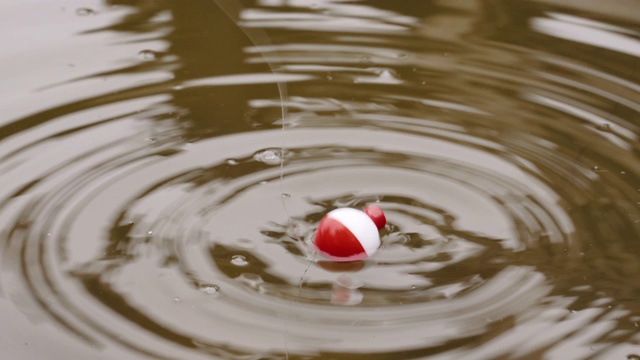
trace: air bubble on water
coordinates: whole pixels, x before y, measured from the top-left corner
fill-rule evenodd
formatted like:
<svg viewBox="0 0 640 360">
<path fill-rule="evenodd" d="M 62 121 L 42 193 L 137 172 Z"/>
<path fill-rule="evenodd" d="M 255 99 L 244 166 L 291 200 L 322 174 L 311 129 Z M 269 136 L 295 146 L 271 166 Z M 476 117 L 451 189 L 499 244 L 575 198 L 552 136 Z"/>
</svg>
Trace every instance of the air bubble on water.
<svg viewBox="0 0 640 360">
<path fill-rule="evenodd" d="M 76 9 L 76 14 L 80 16 L 84 16 L 93 15 L 96 13 L 95 10 L 94 10 L 90 8 L 80 8 Z"/>
<path fill-rule="evenodd" d="M 150 237 L 154 234 L 153 233 L 151 230 L 147 232 L 147 236 Z"/>
<path fill-rule="evenodd" d="M 264 281 L 260 275 L 248 273 L 244 273 L 237 277 L 237 280 L 248 286 L 253 289 L 259 290 L 259 292 L 262 284 L 263 286 L 264 282 Z"/>
<path fill-rule="evenodd" d="M 233 255 L 230 262 L 234 265 L 239 266 L 244 266 L 248 265 L 248 262 L 245 256 L 239 255 Z"/>
<path fill-rule="evenodd" d="M 203 284 L 199 286 L 199 290 L 208 295 L 210 295 L 215 296 L 220 295 L 220 287 L 216 285 L 212 284 Z"/>
<path fill-rule="evenodd" d="M 157 53 L 151 50 L 143 50 L 138 53 L 138 56 L 141 60 L 146 61 L 153 61 L 157 59 Z"/>
<path fill-rule="evenodd" d="M 379 73 L 379 77 L 382 79 L 386 79 L 390 80 L 392 79 L 396 79 L 394 75 L 391 71 L 385 69 Z"/>
<path fill-rule="evenodd" d="M 281 197 L 286 198 L 290 198 L 291 196 L 291 194 L 287 193 L 283 193 L 282 192 Z"/>
<path fill-rule="evenodd" d="M 360 58 L 360 62 L 364 64 L 368 64 L 371 63 L 371 57 L 369 56 L 363 56 Z"/>
<path fill-rule="evenodd" d="M 399 58 L 406 58 L 407 56 L 407 54 L 403 52 L 399 52 L 401 53 L 397 53 L 396 56 Z"/>
<path fill-rule="evenodd" d="M 596 129 L 605 132 L 611 132 L 611 128 L 610 124 L 606 123 L 603 123 L 596 126 Z"/>
<path fill-rule="evenodd" d="M 177 303 L 181 301 L 181 298 L 177 296 L 173 298 L 173 301 Z"/>
<path fill-rule="evenodd" d="M 231 165 L 237 165 L 238 163 L 238 161 L 234 159 L 227 159 L 225 162 L 226 164 Z"/>
<path fill-rule="evenodd" d="M 260 181 L 259 184 L 262 185 L 268 184 L 268 181 L 264 180 L 262 181 Z"/>
<path fill-rule="evenodd" d="M 367 77 L 357 77 L 353 79 L 353 83 L 369 83 L 392 84 L 398 84 L 404 82 L 397 78 L 393 72 L 388 69 L 383 69 L 377 68 L 372 70 L 378 77 L 365 76 Z"/>
<path fill-rule="evenodd" d="M 281 161 L 280 150 L 272 149 L 266 149 L 268 150 L 261 151 L 255 154 L 254 157 L 255 160 L 269 165 L 279 165 Z"/>
</svg>

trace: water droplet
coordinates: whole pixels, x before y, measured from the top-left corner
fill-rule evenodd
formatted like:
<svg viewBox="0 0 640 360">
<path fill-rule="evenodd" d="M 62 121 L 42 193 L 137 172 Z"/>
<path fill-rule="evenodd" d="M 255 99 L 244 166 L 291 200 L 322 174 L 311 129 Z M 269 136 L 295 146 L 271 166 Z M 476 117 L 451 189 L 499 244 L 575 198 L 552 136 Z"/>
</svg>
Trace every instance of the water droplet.
<svg viewBox="0 0 640 360">
<path fill-rule="evenodd" d="M 145 139 L 146 142 L 150 143 L 154 143 L 158 140 L 154 137 L 149 137 Z"/>
<path fill-rule="evenodd" d="M 84 16 L 93 15 L 96 13 L 95 10 L 94 10 L 90 8 L 80 8 L 76 9 L 76 14 L 80 16 Z"/>
<path fill-rule="evenodd" d="M 269 149 L 262 151 L 255 154 L 254 157 L 255 160 L 270 165 L 279 165 L 281 161 L 280 150 L 272 149 Z"/>
<path fill-rule="evenodd" d="M 181 301 L 181 298 L 176 296 L 176 297 L 173 298 L 173 301 L 177 303 Z"/>
<path fill-rule="evenodd" d="M 333 76 L 329 75 L 328 76 L 327 74 L 326 79 L 330 81 L 333 80 Z"/>
<path fill-rule="evenodd" d="M 407 54 L 403 52 L 401 52 L 395 55 L 399 58 L 406 58 L 407 56 Z"/>
<path fill-rule="evenodd" d="M 610 124 L 606 123 L 603 123 L 596 126 L 596 128 L 597 130 L 605 132 L 611 132 L 611 128 Z"/>
<path fill-rule="evenodd" d="M 292 195 L 287 193 L 283 193 L 280 195 L 284 198 L 290 198 L 291 196 Z"/>
<path fill-rule="evenodd" d="M 264 180 L 265 181 L 260 181 L 259 184 L 262 185 L 268 184 L 268 181 Z"/>
<path fill-rule="evenodd" d="M 238 161 L 234 159 L 227 159 L 225 162 L 226 164 L 231 165 L 237 165 L 238 163 Z"/>
<path fill-rule="evenodd" d="M 421 81 L 421 85 L 426 85 L 426 81 Z"/>
<path fill-rule="evenodd" d="M 143 50 L 138 53 L 138 56 L 141 60 L 146 61 L 153 61 L 157 59 L 157 53 L 151 50 Z"/>
<path fill-rule="evenodd" d="M 220 295 L 220 290 L 219 286 L 212 284 L 203 284 L 199 286 L 200 291 L 201 291 L 206 294 L 209 295 L 215 296 Z"/>
<path fill-rule="evenodd" d="M 147 236 L 150 237 L 154 234 L 153 233 L 150 229 L 150 231 L 148 231 Z"/>
<path fill-rule="evenodd" d="M 232 255 L 231 262 L 232 264 L 238 266 L 244 266 L 248 265 L 248 261 L 247 261 L 246 257 L 245 257 L 241 255 L 234 255 L 233 257 Z"/>
<path fill-rule="evenodd" d="M 626 172 L 625 171 L 621 171 L 620 174 L 622 175 L 626 175 Z"/>
<path fill-rule="evenodd" d="M 255 274 L 248 273 L 244 273 L 242 274 L 236 278 L 238 280 L 245 285 L 246 285 L 253 289 L 260 291 L 262 291 L 261 287 L 264 283 L 264 280 L 259 275 Z"/>
</svg>

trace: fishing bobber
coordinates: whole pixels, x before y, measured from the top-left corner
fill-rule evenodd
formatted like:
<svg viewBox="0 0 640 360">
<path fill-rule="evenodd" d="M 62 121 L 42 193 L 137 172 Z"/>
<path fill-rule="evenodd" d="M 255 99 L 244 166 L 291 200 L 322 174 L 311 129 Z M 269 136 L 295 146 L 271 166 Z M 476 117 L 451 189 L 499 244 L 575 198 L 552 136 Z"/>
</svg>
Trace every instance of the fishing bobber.
<svg viewBox="0 0 640 360">
<path fill-rule="evenodd" d="M 380 245 L 379 229 L 383 228 L 386 223 L 386 218 L 382 210 L 376 206 L 370 205 L 363 211 L 351 208 L 339 208 L 328 213 L 319 223 L 314 242 L 317 251 L 325 257 L 334 261 L 343 262 L 362 260 L 373 255 Z"/>
</svg>

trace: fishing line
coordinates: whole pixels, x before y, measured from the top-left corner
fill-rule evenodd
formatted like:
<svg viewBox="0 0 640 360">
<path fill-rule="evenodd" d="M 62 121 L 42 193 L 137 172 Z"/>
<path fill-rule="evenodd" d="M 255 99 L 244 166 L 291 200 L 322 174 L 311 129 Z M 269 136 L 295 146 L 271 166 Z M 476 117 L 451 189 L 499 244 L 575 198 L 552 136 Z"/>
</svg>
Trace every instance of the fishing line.
<svg viewBox="0 0 640 360">
<path fill-rule="evenodd" d="M 280 195 L 282 207 L 287 220 L 287 232 L 301 244 L 305 245 L 296 232 L 292 219 L 288 212 L 286 205 L 286 199 L 288 194 L 284 192 L 284 167 L 286 144 L 285 128 L 288 117 L 288 108 L 285 101 L 288 96 L 287 87 L 285 82 L 280 81 L 277 77 L 281 72 L 282 65 L 278 62 L 270 61 L 260 52 L 271 71 L 276 77 L 276 82 L 280 100 L 281 120 L 281 130 L 282 140 L 280 148 L 279 185 Z M 212 0 L 244 33 L 253 44 L 255 46 L 263 46 L 272 45 L 269 37 L 266 32 L 260 29 L 243 27 L 240 23 L 240 15 L 243 9 L 241 3 L 237 0 Z M 315 260 L 315 253 L 314 255 L 300 278 L 297 297 L 294 297 L 290 303 L 290 310 L 301 295 L 304 278 Z M 285 359 L 289 360 L 288 337 L 288 323 L 289 317 L 285 317 L 283 337 L 285 354 Z"/>
<path fill-rule="evenodd" d="M 288 95 L 286 83 L 276 80 L 277 87 L 280 100 L 281 116 L 281 122 L 282 142 L 280 148 L 280 168 L 279 183 L 282 207 L 286 217 L 289 229 L 295 239 L 300 240 L 297 235 L 293 230 L 293 223 L 287 209 L 285 200 L 287 195 L 284 191 L 283 181 L 284 177 L 284 165 L 286 144 L 285 143 L 285 136 L 286 120 L 288 117 L 288 108 L 284 102 Z M 212 0 L 244 33 L 255 46 L 263 46 L 272 45 L 271 41 L 266 32 L 260 29 L 244 27 L 240 25 L 240 20 L 239 16 L 243 9 L 239 1 L 235 0 Z M 277 75 L 281 74 L 281 64 L 277 63 L 274 66 L 274 61 L 270 61 L 263 55 L 262 55 L 273 74 Z"/>
</svg>

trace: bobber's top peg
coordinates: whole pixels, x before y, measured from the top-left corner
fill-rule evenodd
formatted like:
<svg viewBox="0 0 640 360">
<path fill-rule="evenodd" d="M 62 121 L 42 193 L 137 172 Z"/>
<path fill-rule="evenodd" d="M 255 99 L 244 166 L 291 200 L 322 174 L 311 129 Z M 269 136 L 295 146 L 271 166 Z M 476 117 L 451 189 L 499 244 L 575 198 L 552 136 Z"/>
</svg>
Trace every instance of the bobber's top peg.
<svg viewBox="0 0 640 360">
<path fill-rule="evenodd" d="M 374 223 L 378 229 L 379 230 L 385 227 L 386 223 L 386 217 L 383 212 L 380 208 L 374 205 L 371 205 L 364 209 L 364 211 Z"/>
</svg>

